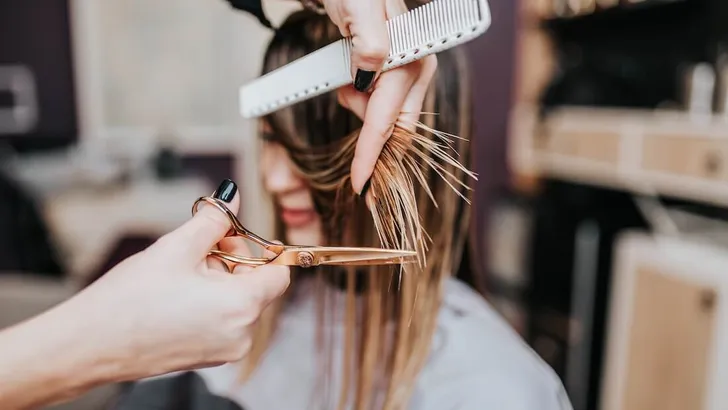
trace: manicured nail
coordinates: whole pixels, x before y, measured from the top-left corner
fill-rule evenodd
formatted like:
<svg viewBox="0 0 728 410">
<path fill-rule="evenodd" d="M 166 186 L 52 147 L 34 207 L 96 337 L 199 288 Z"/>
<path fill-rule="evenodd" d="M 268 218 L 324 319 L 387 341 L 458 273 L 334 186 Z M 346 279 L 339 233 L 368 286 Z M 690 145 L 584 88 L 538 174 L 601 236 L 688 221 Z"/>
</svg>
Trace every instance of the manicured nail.
<svg viewBox="0 0 728 410">
<path fill-rule="evenodd" d="M 359 195 L 360 197 L 365 198 L 368 191 L 370 187 L 371 183 L 371 176 L 365 183 Z"/>
<path fill-rule="evenodd" d="M 355 89 L 361 92 L 367 91 L 371 86 L 375 76 L 376 72 L 374 71 L 369 71 L 358 69 L 355 78 L 354 85 Z"/>
<path fill-rule="evenodd" d="M 237 191 L 237 185 L 233 181 L 229 179 L 225 179 L 219 186 L 215 192 L 213 197 L 221 200 L 225 202 L 230 203 L 233 199 Z"/>
</svg>

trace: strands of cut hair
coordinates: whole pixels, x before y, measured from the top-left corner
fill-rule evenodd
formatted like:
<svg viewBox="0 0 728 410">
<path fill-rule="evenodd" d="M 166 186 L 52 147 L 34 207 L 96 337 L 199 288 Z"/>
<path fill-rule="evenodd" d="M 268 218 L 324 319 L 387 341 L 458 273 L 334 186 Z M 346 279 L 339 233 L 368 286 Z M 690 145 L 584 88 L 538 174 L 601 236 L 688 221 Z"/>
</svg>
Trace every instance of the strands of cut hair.
<svg viewBox="0 0 728 410">
<path fill-rule="evenodd" d="M 433 129 L 422 122 L 414 123 L 396 123 L 391 136 L 385 145 L 373 172 L 367 201 L 383 248 L 417 250 L 419 263 L 424 266 L 428 242 L 431 238 L 424 228 L 418 210 L 418 201 L 415 189 L 415 180 L 437 208 L 438 203 L 429 186 L 427 175 L 430 170 L 436 173 L 461 199 L 470 205 L 470 200 L 462 191 L 471 191 L 470 185 L 454 172 L 459 171 L 466 177 L 477 180 L 477 175 L 465 167 L 456 157 L 460 155 L 453 146 L 454 140 L 463 138 Z M 358 132 L 338 143 L 336 148 L 328 147 L 303 153 L 308 164 L 315 164 L 316 172 L 306 171 L 312 189 L 322 192 L 337 192 L 337 208 L 341 209 L 341 197 L 351 192 L 348 173 L 358 137 Z"/>
<path fill-rule="evenodd" d="M 395 273 L 388 267 L 372 267 L 367 277 L 368 287 L 364 314 L 367 318 L 360 329 L 349 328 L 345 335 L 345 351 L 353 351 L 354 340 L 359 340 L 359 357 L 357 366 L 347 356 L 343 356 L 344 387 L 353 382 L 349 375 L 353 366 L 358 369 L 353 402 L 358 410 L 371 408 L 374 401 L 375 381 L 390 381 L 384 403 L 386 409 L 403 409 L 411 393 L 412 383 L 424 363 L 430 344 L 414 342 L 419 336 L 430 334 L 436 323 L 436 315 L 418 316 L 427 310 L 425 303 L 434 303 L 439 306 L 440 295 L 440 266 L 426 269 L 428 244 L 432 239 L 424 227 L 425 223 L 419 211 L 427 199 L 438 209 L 437 196 L 445 194 L 441 188 L 435 195 L 431 188 L 439 180 L 460 199 L 470 205 L 468 178 L 477 180 L 477 175 L 468 169 L 458 160 L 459 154 L 454 146 L 456 142 L 464 143 L 466 139 L 436 130 L 422 122 L 397 124 L 384 147 L 373 172 L 369 192 L 366 199 L 380 247 L 396 249 L 415 249 L 418 254 L 418 265 L 402 265 Z M 357 131 L 333 146 L 310 150 L 299 154 L 306 157 L 293 162 L 309 164 L 310 168 L 303 170 L 313 191 L 320 195 L 335 195 L 334 210 L 331 226 L 346 224 L 356 204 L 350 185 L 349 169 L 358 137 Z M 350 271 L 347 286 L 347 306 L 344 315 L 352 320 L 356 315 L 355 308 L 354 276 Z M 396 328 L 388 343 L 383 330 L 387 321 L 393 318 L 391 314 L 395 315 Z M 342 409 L 350 402 L 350 394 L 345 387 L 339 397 L 337 408 Z M 438 249 L 442 249 L 444 259 L 449 261 L 449 244 L 439 243 Z M 389 357 L 387 370 L 375 365 L 383 357 Z M 333 347 L 328 340 L 322 340 L 322 346 Z M 330 371 L 323 374 L 325 380 L 331 375 Z M 412 322 L 416 314 L 419 318 L 417 322 Z M 333 240 L 346 242 L 343 237 Z M 421 276 L 428 272 L 432 277 Z M 396 280 L 396 289 L 391 288 Z M 395 348 L 387 351 L 388 345 Z"/>
</svg>

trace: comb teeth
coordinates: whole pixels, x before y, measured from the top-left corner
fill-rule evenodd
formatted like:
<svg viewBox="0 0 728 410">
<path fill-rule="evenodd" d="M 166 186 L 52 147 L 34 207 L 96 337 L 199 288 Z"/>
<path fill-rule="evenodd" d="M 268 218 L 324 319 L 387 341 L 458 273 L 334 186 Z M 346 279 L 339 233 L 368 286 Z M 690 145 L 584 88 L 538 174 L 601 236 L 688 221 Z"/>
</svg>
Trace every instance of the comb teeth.
<svg viewBox="0 0 728 410">
<path fill-rule="evenodd" d="M 486 0 L 435 0 L 389 20 L 387 24 L 390 41 L 390 55 L 381 70 L 384 72 L 467 42 L 485 32 L 490 25 L 491 19 L 490 12 Z M 352 83 L 350 58 L 352 45 L 351 38 L 347 38 L 338 41 L 282 67 L 242 87 L 240 91 L 240 106 L 242 116 L 248 118 L 261 116 Z"/>
<path fill-rule="evenodd" d="M 464 35 L 468 30 L 477 32 L 481 18 L 479 0 L 438 0 L 426 4 L 394 18 L 387 22 L 390 39 L 390 58 L 406 53 L 410 50 L 428 46 L 433 47 L 437 42 L 449 41 L 452 36 Z"/>
</svg>

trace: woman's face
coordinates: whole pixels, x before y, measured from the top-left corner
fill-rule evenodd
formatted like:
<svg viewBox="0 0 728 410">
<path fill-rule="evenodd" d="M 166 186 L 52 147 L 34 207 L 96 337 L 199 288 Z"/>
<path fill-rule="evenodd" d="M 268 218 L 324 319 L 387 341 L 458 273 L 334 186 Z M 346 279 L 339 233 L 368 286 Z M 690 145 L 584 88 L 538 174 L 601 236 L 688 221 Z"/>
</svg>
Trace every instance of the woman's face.
<svg viewBox="0 0 728 410">
<path fill-rule="evenodd" d="M 261 162 L 261 170 L 264 180 L 264 187 L 271 194 L 279 212 L 276 216 L 282 223 L 285 229 L 286 243 L 294 245 L 322 245 L 322 228 L 320 216 L 315 210 L 313 199 L 305 180 L 298 175 L 284 147 L 278 143 L 266 141 L 263 144 Z M 267 132 L 264 125 L 263 132 Z"/>
</svg>

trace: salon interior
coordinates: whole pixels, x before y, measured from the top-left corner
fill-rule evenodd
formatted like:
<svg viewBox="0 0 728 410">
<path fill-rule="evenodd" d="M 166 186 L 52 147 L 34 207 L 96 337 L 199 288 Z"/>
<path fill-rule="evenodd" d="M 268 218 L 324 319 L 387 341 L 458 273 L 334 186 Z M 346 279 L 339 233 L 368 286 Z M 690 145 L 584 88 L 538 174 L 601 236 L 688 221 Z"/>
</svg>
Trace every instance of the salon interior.
<svg viewBox="0 0 728 410">
<path fill-rule="evenodd" d="M 728 191 L 728 4 L 726 0 L 489 0 L 493 23 L 485 34 L 463 46 L 473 73 L 473 170 L 477 172 L 468 244 L 457 276 L 477 290 L 562 380 L 575 410 L 715 410 L 728 408 Z M 253 231 L 268 236 L 272 210 L 261 187 L 256 123 L 239 115 L 238 88 L 258 76 L 270 30 L 219 0 L 135 0 L 108 2 L 85 0 L 2 0 L 0 10 L 0 328 L 10 326 L 67 299 L 121 261 L 187 221 L 194 199 L 212 193 L 220 179 L 231 178 L 239 184 L 243 199 L 239 217 Z M 101 410 L 114 397 L 116 386 L 103 386 L 78 399 L 52 408 L 67 410 Z M 274 26 L 300 5 L 293 1 L 266 0 L 263 5 Z"/>
</svg>

